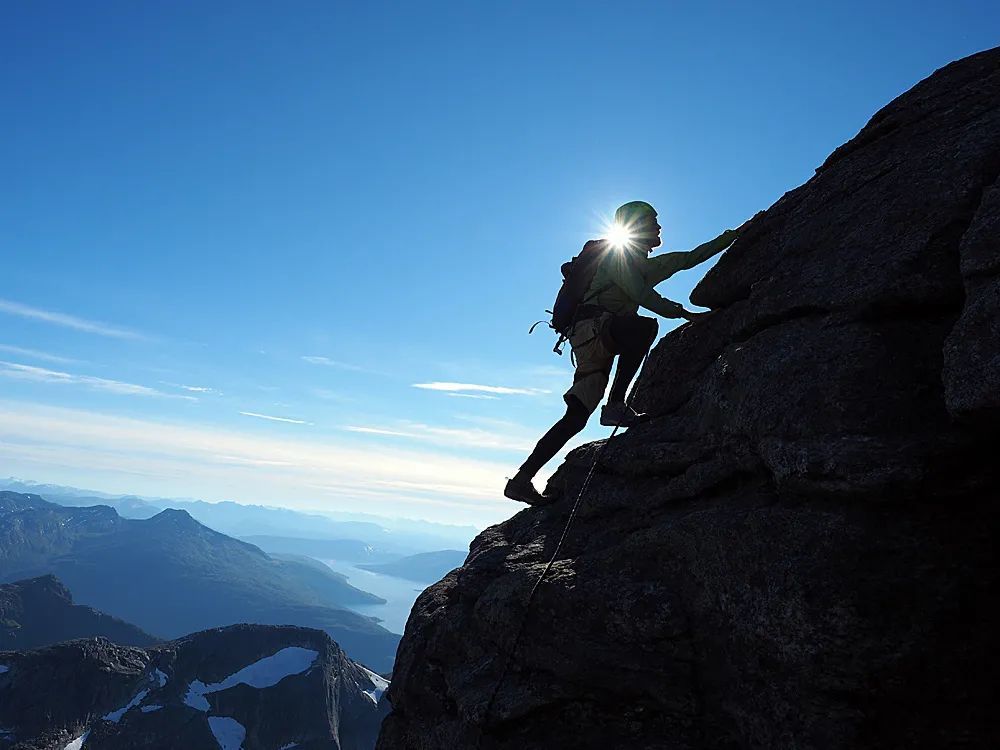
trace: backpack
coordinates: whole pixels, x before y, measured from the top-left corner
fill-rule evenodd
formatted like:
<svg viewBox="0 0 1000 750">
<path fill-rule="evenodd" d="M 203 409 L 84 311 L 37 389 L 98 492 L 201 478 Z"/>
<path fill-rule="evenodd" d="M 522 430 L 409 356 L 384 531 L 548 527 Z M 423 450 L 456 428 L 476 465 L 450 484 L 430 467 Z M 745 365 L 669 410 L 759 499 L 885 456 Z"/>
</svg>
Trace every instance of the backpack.
<svg viewBox="0 0 1000 750">
<path fill-rule="evenodd" d="M 561 345 L 568 337 L 576 321 L 580 307 L 604 290 L 598 290 L 586 297 L 587 292 L 591 285 L 599 265 L 609 247 L 606 240 L 591 240 L 586 243 L 580 253 L 561 266 L 563 281 L 551 310 L 546 310 L 553 315 L 548 325 L 560 336 L 553 350 L 561 355 Z M 536 324 L 528 331 L 533 331 Z"/>
</svg>

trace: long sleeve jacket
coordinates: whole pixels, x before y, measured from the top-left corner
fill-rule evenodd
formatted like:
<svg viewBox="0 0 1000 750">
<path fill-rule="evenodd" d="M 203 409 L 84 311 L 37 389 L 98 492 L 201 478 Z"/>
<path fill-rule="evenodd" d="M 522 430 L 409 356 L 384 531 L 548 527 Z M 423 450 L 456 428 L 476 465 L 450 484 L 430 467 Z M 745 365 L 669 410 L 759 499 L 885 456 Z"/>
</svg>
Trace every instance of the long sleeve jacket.
<svg viewBox="0 0 1000 750">
<path fill-rule="evenodd" d="M 735 239 L 738 233 L 734 230 L 726 230 L 720 236 L 689 251 L 671 252 L 652 257 L 647 257 L 644 251 L 624 250 L 610 250 L 601 261 L 592 282 L 584 298 L 588 304 L 595 304 L 617 315 L 634 314 L 642 307 L 666 318 L 682 317 L 683 305 L 664 298 L 653 288 L 677 272 L 692 268 L 726 249 Z"/>
</svg>

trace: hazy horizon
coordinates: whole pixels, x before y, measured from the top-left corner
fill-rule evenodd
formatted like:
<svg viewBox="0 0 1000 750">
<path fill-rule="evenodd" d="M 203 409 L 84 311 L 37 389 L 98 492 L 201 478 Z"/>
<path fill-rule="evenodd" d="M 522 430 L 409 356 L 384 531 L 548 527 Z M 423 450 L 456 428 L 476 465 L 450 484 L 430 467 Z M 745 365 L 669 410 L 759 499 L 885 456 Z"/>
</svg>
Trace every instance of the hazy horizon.
<svg viewBox="0 0 1000 750">
<path fill-rule="evenodd" d="M 215 505 L 229 503 L 248 508 L 262 508 L 268 510 L 286 510 L 309 515 L 316 515 L 333 520 L 351 520 L 360 521 L 372 519 L 376 522 L 412 524 L 420 524 L 458 531 L 471 528 L 481 530 L 486 527 L 472 524 L 449 523 L 410 516 L 388 515 L 381 513 L 359 510 L 353 505 L 345 509 L 325 507 L 292 507 L 285 503 L 257 503 L 245 502 L 236 497 L 216 498 L 184 496 L 163 496 L 145 493 L 110 491 L 93 487 L 82 487 L 72 483 L 45 481 L 24 477 L 9 476 L 0 478 L 0 491 L 14 485 L 26 488 L 12 490 L 20 493 L 28 488 L 35 489 L 54 487 L 80 497 L 92 496 L 97 499 L 116 500 L 133 497 L 153 503 L 176 504 L 204 503 Z M 44 493 L 34 492 L 44 497 Z"/>
</svg>

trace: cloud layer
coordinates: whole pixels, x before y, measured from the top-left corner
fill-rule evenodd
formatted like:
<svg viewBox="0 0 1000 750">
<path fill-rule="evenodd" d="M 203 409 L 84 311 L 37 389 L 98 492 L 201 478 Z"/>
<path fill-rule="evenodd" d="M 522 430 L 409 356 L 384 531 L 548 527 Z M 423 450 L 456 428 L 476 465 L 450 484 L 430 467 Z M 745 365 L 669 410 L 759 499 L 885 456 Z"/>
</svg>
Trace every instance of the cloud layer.
<svg viewBox="0 0 1000 750">
<path fill-rule="evenodd" d="M 10 345 L 0 344 L 0 352 L 42 361 L 49 362 L 56 364 L 80 364 L 79 360 L 52 354 L 47 352 Z"/>
<path fill-rule="evenodd" d="M 278 439 L 270 435 L 108 415 L 98 412 L 0 400 L 0 460 L 12 470 L 54 481 L 95 485 L 112 492 L 132 492 L 162 496 L 190 496 L 329 510 L 358 510 L 397 516 L 482 525 L 499 521 L 518 509 L 502 497 L 503 481 L 512 469 L 508 464 L 465 458 L 450 453 L 383 445 L 365 447 L 352 437 Z"/>
<path fill-rule="evenodd" d="M 132 395 L 191 400 L 195 400 L 194 397 L 166 393 L 147 386 L 109 379 L 57 371 L 30 365 L 0 360 L 0 376 L 26 381 L 81 386 L 94 390 L 123 395 Z"/>
</svg>

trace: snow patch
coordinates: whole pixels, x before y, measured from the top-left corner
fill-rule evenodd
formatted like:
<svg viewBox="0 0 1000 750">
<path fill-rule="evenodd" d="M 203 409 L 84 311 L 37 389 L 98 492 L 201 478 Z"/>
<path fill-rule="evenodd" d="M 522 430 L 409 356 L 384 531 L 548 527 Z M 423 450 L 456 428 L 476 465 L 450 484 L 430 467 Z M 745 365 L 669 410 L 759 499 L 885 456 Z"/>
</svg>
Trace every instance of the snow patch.
<svg viewBox="0 0 1000 750">
<path fill-rule="evenodd" d="M 243 741 L 246 735 L 246 730 L 239 722 L 232 718 L 226 717 L 214 717 L 208 717 L 208 722 L 211 730 L 221 749 L 222 750 L 241 750 Z"/>
<path fill-rule="evenodd" d="M 292 742 L 282 746 L 279 750 L 291 750 L 298 747 L 298 743 L 296 742 Z"/>
<path fill-rule="evenodd" d="M 154 676 L 158 683 L 158 687 L 163 688 L 167 683 L 168 679 L 166 674 L 157 668 L 154 672 Z"/>
<path fill-rule="evenodd" d="M 208 711 L 210 707 L 205 695 L 227 689 L 241 683 L 257 689 L 273 686 L 286 677 L 304 672 L 318 659 L 318 651 L 297 647 L 287 647 L 270 656 L 261 659 L 245 667 L 217 683 L 206 684 L 198 680 L 193 681 L 189 686 L 184 699 L 185 704 L 198 710 Z"/>
<path fill-rule="evenodd" d="M 64 748 L 64 750 L 81 750 L 91 731 L 87 730 L 82 735 L 68 743 Z"/>
<path fill-rule="evenodd" d="M 0 665 L 0 675 L 9 671 L 9 666 L 1 664 Z"/>
<path fill-rule="evenodd" d="M 152 712 L 157 711 L 164 707 L 160 705 L 151 704 L 151 705 L 142 706 L 140 709 L 142 713 L 148 713 Z"/>
<path fill-rule="evenodd" d="M 358 665 L 367 676 L 373 685 L 373 690 L 363 690 L 362 692 L 366 695 L 377 705 L 381 697 L 389 686 L 389 682 L 379 675 L 360 665 Z"/>
<path fill-rule="evenodd" d="M 141 691 L 137 694 L 123 707 L 115 711 L 110 712 L 102 717 L 105 720 L 117 724 L 125 713 L 139 704 L 150 691 L 147 689 Z"/>
<path fill-rule="evenodd" d="M 215 692 L 242 683 L 255 688 L 264 688 L 273 686 L 286 677 L 306 671 L 317 659 L 318 651 L 297 647 L 287 647 L 270 656 L 261 659 L 231 675 L 222 681 L 208 686 L 208 692 Z"/>
<path fill-rule="evenodd" d="M 197 710 L 204 711 L 208 711 L 210 707 L 209 701 L 203 696 L 208 692 L 211 692 L 205 684 L 199 680 L 195 680 L 189 686 L 184 698 L 184 703 L 189 706 Z"/>
</svg>

